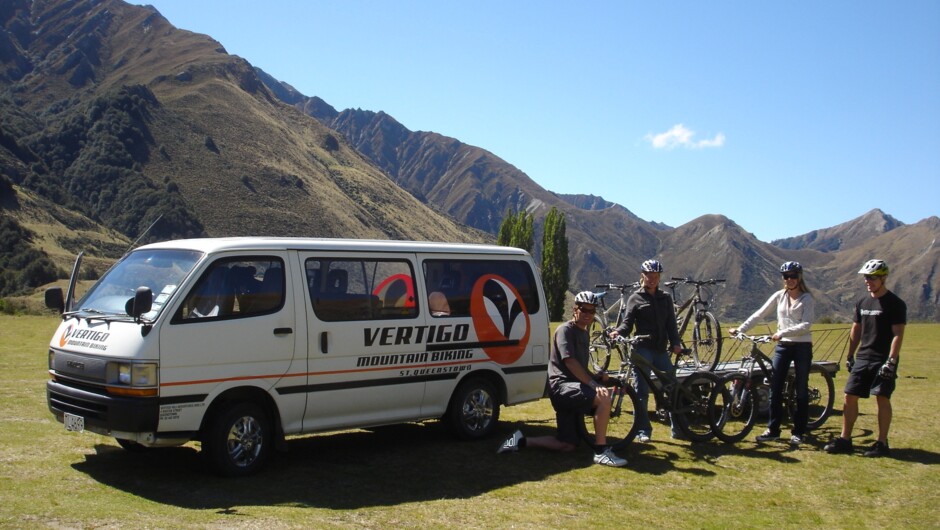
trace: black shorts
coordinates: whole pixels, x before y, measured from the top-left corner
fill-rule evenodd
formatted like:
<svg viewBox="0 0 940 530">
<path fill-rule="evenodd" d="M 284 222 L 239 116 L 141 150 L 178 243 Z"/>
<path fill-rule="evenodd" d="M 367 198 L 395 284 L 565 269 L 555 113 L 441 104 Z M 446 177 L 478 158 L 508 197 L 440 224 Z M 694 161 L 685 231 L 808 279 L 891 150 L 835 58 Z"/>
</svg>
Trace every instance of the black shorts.
<svg viewBox="0 0 940 530">
<path fill-rule="evenodd" d="M 550 400 L 556 413 L 557 432 L 556 439 L 574 445 L 579 444 L 578 424 L 584 421 L 583 417 L 591 413 L 596 395 L 596 391 L 586 384 L 570 382 L 572 383 L 562 383 L 550 394 Z"/>
<path fill-rule="evenodd" d="M 857 359 L 852 371 L 849 375 L 846 384 L 844 393 L 857 396 L 861 398 L 867 398 L 871 395 L 882 396 L 886 398 L 890 398 L 896 387 L 896 379 L 886 379 L 879 376 L 879 372 L 885 361 L 864 360 Z"/>
</svg>

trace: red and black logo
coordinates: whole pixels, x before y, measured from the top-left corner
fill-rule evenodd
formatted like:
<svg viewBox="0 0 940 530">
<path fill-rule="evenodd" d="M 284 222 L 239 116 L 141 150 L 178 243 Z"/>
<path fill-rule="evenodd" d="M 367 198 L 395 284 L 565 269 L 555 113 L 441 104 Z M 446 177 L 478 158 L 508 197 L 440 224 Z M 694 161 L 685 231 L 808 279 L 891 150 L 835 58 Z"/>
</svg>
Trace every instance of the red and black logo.
<svg viewBox="0 0 940 530">
<path fill-rule="evenodd" d="M 514 363 L 524 354 L 530 335 L 530 321 L 523 299 L 513 285 L 500 275 L 488 274 L 479 278 L 474 285 L 471 295 L 470 313 L 475 331 L 485 353 L 495 362 L 506 365 Z"/>
</svg>

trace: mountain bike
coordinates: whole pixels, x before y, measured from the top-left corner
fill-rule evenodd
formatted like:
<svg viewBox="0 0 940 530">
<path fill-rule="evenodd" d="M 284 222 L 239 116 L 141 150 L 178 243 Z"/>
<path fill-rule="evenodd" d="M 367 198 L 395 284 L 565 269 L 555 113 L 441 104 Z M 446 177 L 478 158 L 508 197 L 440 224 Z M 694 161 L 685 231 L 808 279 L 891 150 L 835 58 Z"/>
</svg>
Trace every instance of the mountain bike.
<svg viewBox="0 0 940 530">
<path fill-rule="evenodd" d="M 591 362 L 595 372 L 607 370 L 610 359 L 615 357 L 618 363 L 623 357 L 622 348 L 619 343 L 609 338 L 609 332 L 620 325 L 623 319 L 627 298 L 641 286 L 636 282 L 631 284 L 596 284 L 595 288 L 604 290 L 593 293 L 599 298 L 599 304 L 593 321 L 589 329 L 590 337 L 590 350 Z M 605 301 L 606 295 L 612 291 L 620 291 L 618 299 L 608 307 Z"/>
<path fill-rule="evenodd" d="M 772 339 L 768 336 L 750 336 L 739 332 L 735 338 L 752 342 L 750 350 L 742 359 L 740 369 L 723 377 L 720 386 L 712 397 L 709 410 L 713 415 L 710 422 L 716 436 L 724 442 L 734 443 L 746 437 L 756 423 L 758 411 L 764 409 L 769 400 L 770 382 L 773 376 L 772 360 L 760 350 L 759 345 L 769 343 Z M 808 388 L 809 396 L 809 416 L 807 428 L 814 429 L 823 425 L 832 412 L 835 395 L 832 375 L 815 361 L 810 367 Z M 782 395 L 784 411 L 792 418 L 795 414 L 797 404 L 795 375 L 791 372 L 787 378 Z"/>
<path fill-rule="evenodd" d="M 635 416 L 638 400 L 635 389 L 635 377 L 641 377 L 647 382 L 657 407 L 655 418 L 666 421 L 670 413 L 677 427 L 692 441 L 708 441 L 714 437 L 710 419 L 715 414 L 709 414 L 708 407 L 715 404 L 711 397 L 721 384 L 720 378 L 711 372 L 694 372 L 680 382 L 674 375 L 657 369 L 634 350 L 635 342 L 649 339 L 649 335 L 638 335 L 629 338 L 619 337 L 613 340 L 629 353 L 621 359 L 617 372 L 608 372 L 609 379 L 605 384 L 613 389 L 614 393 L 611 405 L 611 412 L 606 434 L 607 444 L 617 450 L 626 447 L 637 435 Z M 588 444 L 594 444 L 596 440 L 592 414 L 584 415 L 584 421 L 578 426 L 582 437 Z"/>
<path fill-rule="evenodd" d="M 708 298 L 702 296 L 703 286 L 716 285 L 726 281 L 722 279 L 694 280 L 690 278 L 674 278 L 662 284 L 671 290 L 676 309 L 677 325 L 680 338 L 684 347 L 690 351 L 689 355 L 677 357 L 677 368 L 686 368 L 696 370 L 713 371 L 719 363 L 722 344 L 720 325 L 716 317 L 708 310 L 709 304 Z M 675 289 L 680 284 L 688 284 L 693 286 L 694 292 L 686 301 L 680 304 Z"/>
</svg>

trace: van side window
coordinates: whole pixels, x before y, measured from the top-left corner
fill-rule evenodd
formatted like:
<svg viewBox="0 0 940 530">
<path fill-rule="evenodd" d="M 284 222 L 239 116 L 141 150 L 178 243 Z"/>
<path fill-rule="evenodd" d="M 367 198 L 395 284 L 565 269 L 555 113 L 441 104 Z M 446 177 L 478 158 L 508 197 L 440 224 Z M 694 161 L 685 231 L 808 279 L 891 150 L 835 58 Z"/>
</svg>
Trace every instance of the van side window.
<svg viewBox="0 0 940 530">
<path fill-rule="evenodd" d="M 439 260 L 433 259 L 423 261 L 430 314 L 434 317 L 465 317 L 470 315 L 470 299 L 473 288 L 479 278 L 488 274 L 494 274 L 503 278 L 515 288 L 524 302 L 529 314 L 538 313 L 540 309 L 534 275 L 526 262 L 513 260 Z"/>
<path fill-rule="evenodd" d="M 218 260 L 212 264 L 195 285 L 174 317 L 173 323 L 184 323 L 202 321 L 209 319 L 227 319 L 253 316 L 275 312 L 283 306 L 285 297 L 285 277 L 283 261 L 278 257 L 256 257 Z"/>
<path fill-rule="evenodd" d="M 311 258 L 305 262 L 306 278 L 314 311 L 319 319 L 325 321 L 347 321 L 416 318 L 418 310 L 415 298 L 415 287 L 414 273 L 410 263 L 403 260 L 345 259 Z"/>
</svg>

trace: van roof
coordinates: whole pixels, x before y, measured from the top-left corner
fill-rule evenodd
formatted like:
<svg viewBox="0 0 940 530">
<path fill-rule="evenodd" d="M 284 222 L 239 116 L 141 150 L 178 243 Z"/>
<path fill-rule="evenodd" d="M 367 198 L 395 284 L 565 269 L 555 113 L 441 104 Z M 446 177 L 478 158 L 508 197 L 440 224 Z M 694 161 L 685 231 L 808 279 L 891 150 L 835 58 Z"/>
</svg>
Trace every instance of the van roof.
<svg viewBox="0 0 940 530">
<path fill-rule="evenodd" d="M 524 249 L 494 245 L 457 243 L 383 240 L 370 240 L 326 238 L 274 237 L 226 237 L 224 238 L 199 238 L 174 240 L 144 245 L 139 249 L 179 249 L 194 250 L 208 253 L 244 250 L 292 250 L 410 252 L 457 253 L 517 255 L 529 255 Z"/>
</svg>

